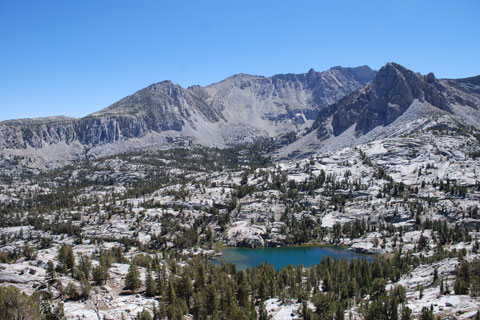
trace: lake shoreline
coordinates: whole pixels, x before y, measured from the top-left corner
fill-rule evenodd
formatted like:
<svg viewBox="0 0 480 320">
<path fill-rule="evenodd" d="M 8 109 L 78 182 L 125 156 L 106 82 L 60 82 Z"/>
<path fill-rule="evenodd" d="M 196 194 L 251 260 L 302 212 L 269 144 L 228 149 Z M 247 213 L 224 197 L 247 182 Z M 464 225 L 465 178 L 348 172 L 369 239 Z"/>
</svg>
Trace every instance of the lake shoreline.
<svg viewBox="0 0 480 320">
<path fill-rule="evenodd" d="M 348 260 L 359 259 L 372 261 L 374 256 L 355 252 L 344 247 L 324 244 L 318 245 L 309 243 L 308 245 L 305 244 L 292 246 L 274 247 L 267 247 L 251 248 L 224 246 L 215 248 L 215 256 L 211 261 L 216 264 L 221 264 L 222 262 L 235 264 L 240 269 L 246 269 L 250 267 L 255 267 L 265 262 L 273 265 L 275 269 L 279 270 L 285 266 L 291 265 L 296 266 L 301 264 L 306 267 L 314 266 L 322 261 L 326 257 L 339 260 L 347 259 Z"/>
<path fill-rule="evenodd" d="M 320 242 L 305 242 L 307 243 L 295 244 L 291 245 L 273 246 L 252 247 L 234 246 L 230 246 L 223 243 L 218 243 L 214 244 L 212 249 L 216 251 L 219 249 L 224 248 L 239 248 L 252 249 L 273 248 L 281 248 L 302 247 L 328 247 L 335 248 L 343 250 L 350 250 L 350 246 L 345 246 Z"/>
</svg>

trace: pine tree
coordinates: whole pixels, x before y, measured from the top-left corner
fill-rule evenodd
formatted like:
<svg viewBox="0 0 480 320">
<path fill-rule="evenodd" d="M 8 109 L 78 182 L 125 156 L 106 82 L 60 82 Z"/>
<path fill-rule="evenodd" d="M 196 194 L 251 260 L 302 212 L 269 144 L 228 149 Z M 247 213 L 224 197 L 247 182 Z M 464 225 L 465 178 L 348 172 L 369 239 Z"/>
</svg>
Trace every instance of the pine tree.
<svg viewBox="0 0 480 320">
<path fill-rule="evenodd" d="M 335 316 L 335 320 L 344 320 L 344 310 L 342 306 L 340 305 L 342 304 L 337 304 Z M 396 304 L 395 307 L 396 309 Z"/>
<path fill-rule="evenodd" d="M 435 319 L 433 313 L 433 312 L 430 308 L 426 307 L 423 307 L 421 312 L 422 312 L 419 318 L 419 320 L 433 320 Z"/>
<path fill-rule="evenodd" d="M 60 303 L 54 307 L 47 302 L 49 301 L 43 301 L 42 304 L 42 312 L 44 316 L 44 320 L 64 320 L 68 319 L 65 316 L 63 303 Z"/>
<path fill-rule="evenodd" d="M 148 311 L 144 309 L 142 312 L 138 312 L 136 319 L 137 320 L 153 320 L 151 315 Z"/>
<path fill-rule="evenodd" d="M 68 269 L 71 270 L 72 276 L 74 272 L 75 261 L 75 258 L 72 247 L 71 246 L 67 246 L 66 251 L 66 255 L 65 262 Z"/>
<path fill-rule="evenodd" d="M 92 288 L 88 280 L 82 279 L 80 282 L 80 290 L 81 290 L 80 294 L 81 298 L 86 299 L 87 299 L 91 296 L 90 295 Z"/>
<path fill-rule="evenodd" d="M 79 263 L 78 268 L 79 274 L 81 279 L 89 280 L 91 272 L 92 266 L 91 261 L 89 257 L 84 255 L 80 255 Z"/>
<path fill-rule="evenodd" d="M 12 286 L 7 287 L 0 287 L 0 319 L 10 320 L 23 319 L 39 320 L 43 319 L 41 312 L 40 306 L 40 302 L 37 295 L 29 296 L 20 292 L 20 290 Z"/>
<path fill-rule="evenodd" d="M 151 270 L 150 266 L 148 266 L 147 275 L 145 281 L 146 290 L 146 294 L 148 297 L 152 297 L 156 294 L 157 288 L 156 289 L 156 284 L 152 276 Z"/>
<path fill-rule="evenodd" d="M 132 292 L 132 295 L 138 289 L 139 289 L 141 285 L 140 274 L 136 265 L 132 259 L 125 281 L 125 287 Z"/>
<path fill-rule="evenodd" d="M 259 311 L 259 320 L 268 320 L 268 314 L 266 309 L 265 306 L 264 302 L 260 302 Z"/>
<path fill-rule="evenodd" d="M 174 279 L 175 278 L 171 277 L 168 282 L 167 295 L 168 302 L 172 305 L 177 298 L 177 297 L 174 285 Z"/>
<path fill-rule="evenodd" d="M 207 314 L 212 314 L 217 310 L 219 309 L 219 302 L 218 295 L 217 293 L 215 284 L 212 282 L 207 286 L 206 301 Z"/>
<path fill-rule="evenodd" d="M 76 301 L 80 299 L 81 297 L 81 296 L 75 283 L 71 282 L 70 281 L 65 289 L 65 293 L 71 300 Z"/>
<path fill-rule="evenodd" d="M 160 320 L 161 318 L 159 306 L 158 308 L 155 304 L 155 302 L 152 303 L 153 316 L 153 320 Z"/>
<path fill-rule="evenodd" d="M 193 304 L 192 313 L 194 317 L 194 319 L 204 319 L 207 317 L 206 302 L 206 298 L 205 293 L 206 292 L 203 291 L 199 292 L 195 292 L 193 295 Z"/>
<path fill-rule="evenodd" d="M 468 294 L 468 290 L 469 284 L 462 278 L 457 276 L 457 279 L 455 280 L 454 287 L 455 294 L 459 295 L 463 295 Z"/>
<path fill-rule="evenodd" d="M 422 299 L 423 298 L 424 286 L 422 285 L 420 285 L 418 289 L 419 289 L 419 299 Z"/>
<path fill-rule="evenodd" d="M 188 307 L 190 308 L 190 300 L 193 294 L 193 288 L 191 279 L 187 272 L 185 272 L 182 276 L 180 287 L 181 291 L 179 293 L 181 296 L 186 302 Z"/>
<path fill-rule="evenodd" d="M 241 271 L 239 273 L 240 276 L 237 280 L 237 299 L 240 307 L 244 308 L 248 306 L 249 304 L 249 289 L 247 281 L 245 280 L 244 273 L 245 272 Z"/>
<path fill-rule="evenodd" d="M 173 303 L 169 304 L 167 308 L 167 317 L 168 319 L 177 320 L 183 320 L 184 318 L 184 314 L 189 311 L 186 305 L 184 300 L 176 299 Z"/>
<path fill-rule="evenodd" d="M 165 279 L 164 275 L 166 274 L 165 266 L 163 264 L 163 267 L 159 265 L 158 267 L 157 265 L 156 275 L 156 279 L 155 279 L 157 291 L 158 294 L 161 294 L 164 288 L 163 287 L 164 281 L 165 283 Z"/>
<path fill-rule="evenodd" d="M 75 258 L 72 247 L 68 245 L 62 245 L 59 249 L 58 255 L 57 257 L 59 261 L 59 269 L 57 269 L 65 274 L 66 274 L 69 269 L 73 275 L 75 263 Z"/>
<path fill-rule="evenodd" d="M 53 284 L 57 281 L 57 277 L 53 261 L 49 260 L 47 264 L 47 268 L 46 269 L 47 275 L 46 279 L 49 284 Z"/>
<path fill-rule="evenodd" d="M 409 320 L 411 319 L 411 315 L 412 311 L 411 309 L 404 305 L 402 305 L 401 316 L 401 320 Z"/>
<path fill-rule="evenodd" d="M 97 266 L 93 269 L 92 274 L 93 279 L 96 285 L 101 285 L 105 284 L 105 283 L 108 278 L 108 268 L 104 266 L 100 265 L 98 266 Z"/>
<path fill-rule="evenodd" d="M 162 301 L 159 302 L 158 313 L 158 319 L 162 319 L 166 318 L 167 314 L 166 310 L 166 306 L 164 302 Z M 155 320 L 157 320 L 156 318 Z"/>
<path fill-rule="evenodd" d="M 317 315 L 321 315 L 325 317 L 325 319 L 327 319 L 331 317 L 333 317 L 333 308 L 332 304 L 333 302 L 331 298 L 327 295 L 323 293 L 318 293 L 312 297 L 312 301 L 315 307 L 315 312 Z"/>
</svg>

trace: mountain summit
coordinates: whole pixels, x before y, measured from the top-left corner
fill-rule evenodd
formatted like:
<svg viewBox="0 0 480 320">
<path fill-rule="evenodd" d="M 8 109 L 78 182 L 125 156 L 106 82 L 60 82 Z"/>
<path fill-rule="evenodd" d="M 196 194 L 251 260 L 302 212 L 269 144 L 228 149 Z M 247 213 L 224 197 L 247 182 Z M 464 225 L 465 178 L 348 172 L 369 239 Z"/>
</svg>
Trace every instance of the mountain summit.
<svg viewBox="0 0 480 320">
<path fill-rule="evenodd" d="M 405 112 L 415 100 L 426 103 L 452 113 L 445 93 L 447 88 L 437 81 L 432 73 L 426 76 L 422 76 L 411 71 L 398 64 L 389 63 L 378 71 L 370 85 L 340 100 L 321 111 L 312 128 L 317 129 L 319 137 L 326 137 L 330 134 L 337 136 L 356 123 L 355 130 L 358 134 L 365 134 L 378 126 L 386 126 L 390 124 Z M 331 120 L 331 133 L 327 123 Z"/>
</svg>

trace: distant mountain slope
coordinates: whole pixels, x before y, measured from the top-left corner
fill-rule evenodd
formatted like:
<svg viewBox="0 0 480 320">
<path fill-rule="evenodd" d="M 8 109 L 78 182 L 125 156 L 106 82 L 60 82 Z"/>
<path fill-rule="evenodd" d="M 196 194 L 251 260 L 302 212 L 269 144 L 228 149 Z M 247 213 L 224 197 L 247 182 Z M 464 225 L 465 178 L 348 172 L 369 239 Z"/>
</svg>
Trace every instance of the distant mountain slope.
<svg viewBox="0 0 480 320">
<path fill-rule="evenodd" d="M 299 140 L 286 147 L 278 154 L 282 157 L 311 153 L 315 150 L 326 150 L 368 142 L 380 138 L 396 136 L 408 133 L 438 121 L 448 122 L 457 121 L 478 127 L 480 126 L 480 77 L 475 77 L 463 79 L 436 79 L 432 72 L 425 76 L 413 72 L 396 63 L 389 63 L 379 70 L 370 84 L 348 95 L 320 111 L 317 118 L 313 124 Z"/>
<path fill-rule="evenodd" d="M 323 72 L 316 72 L 312 69 L 308 73 L 277 75 L 269 78 L 242 74 L 236 75 L 206 87 L 196 86 L 185 89 L 167 80 L 145 88 L 123 99 L 100 111 L 81 119 L 59 117 L 39 119 L 24 119 L 0 122 L 0 159 L 16 159 L 26 165 L 41 167 L 58 163 L 62 164 L 82 157 L 87 153 L 93 156 L 112 154 L 147 148 L 156 148 L 196 144 L 223 147 L 227 145 L 250 141 L 258 137 L 268 136 L 272 137 L 292 131 L 303 129 L 311 125 L 322 108 L 368 83 L 376 74 L 368 66 L 354 68 L 335 67 Z"/>
<path fill-rule="evenodd" d="M 277 75 L 269 78 L 242 74 L 235 75 L 224 80 L 206 87 L 194 86 L 185 89 L 168 81 L 158 83 L 141 90 L 90 116 L 95 118 L 132 116 L 141 121 L 145 132 L 151 131 L 158 132 L 169 130 L 195 132 L 193 141 L 209 145 L 217 145 L 236 143 L 259 136 L 274 136 L 294 130 L 305 128 L 313 122 L 321 108 L 363 86 L 373 79 L 375 72 L 366 66 L 355 68 L 334 67 L 324 72 L 315 72 L 312 68 L 307 74 L 293 74 Z M 121 133 L 127 138 L 142 136 L 143 132 L 136 130 Z M 212 140 L 212 132 L 218 138 Z M 205 132 L 205 126 L 209 129 Z"/>
</svg>

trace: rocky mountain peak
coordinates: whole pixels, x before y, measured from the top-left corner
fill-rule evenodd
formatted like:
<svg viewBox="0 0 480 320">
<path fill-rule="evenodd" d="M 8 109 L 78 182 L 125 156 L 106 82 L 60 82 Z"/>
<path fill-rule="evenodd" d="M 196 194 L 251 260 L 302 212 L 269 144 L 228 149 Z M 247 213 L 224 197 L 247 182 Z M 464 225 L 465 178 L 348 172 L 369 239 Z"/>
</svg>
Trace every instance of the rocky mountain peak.
<svg viewBox="0 0 480 320">
<path fill-rule="evenodd" d="M 176 89 L 181 89 L 183 88 L 179 85 L 175 84 L 171 81 L 170 80 L 166 80 L 151 85 L 145 88 L 144 90 L 149 90 L 156 91 L 167 92 Z"/>
<path fill-rule="evenodd" d="M 308 70 L 307 75 L 307 76 L 311 76 L 309 77 L 316 75 L 316 71 L 312 68 Z"/>
<path fill-rule="evenodd" d="M 426 77 L 426 81 L 429 83 L 433 83 L 436 79 L 436 78 L 433 72 L 429 72 L 431 73 L 428 73 Z"/>
<path fill-rule="evenodd" d="M 337 66 L 333 67 L 328 70 L 327 73 L 334 73 L 351 76 L 352 77 L 357 81 L 364 83 L 369 83 L 373 79 L 377 72 L 369 67 L 369 66 L 365 65 L 364 66 L 354 67 L 356 68 Z"/>
<path fill-rule="evenodd" d="M 181 94 L 184 90 L 184 88 L 177 84 L 175 84 L 171 81 L 170 80 L 166 80 L 153 85 L 147 88 L 148 89 L 155 92 L 156 90 L 157 94 L 173 95 L 177 95 Z"/>
<path fill-rule="evenodd" d="M 138 91 L 131 95 L 111 105 L 104 109 L 89 115 L 95 117 L 99 117 L 107 115 L 124 116 L 128 115 L 135 116 L 142 115 L 147 112 L 161 112 L 167 105 L 178 104 L 185 98 L 185 89 L 169 80 L 165 80 L 151 85 Z"/>
<path fill-rule="evenodd" d="M 382 97 L 388 100 L 389 104 L 398 106 L 400 110 L 403 110 L 411 104 L 414 98 L 423 102 L 427 102 L 432 105 L 443 110 L 451 111 L 445 95 L 446 88 L 436 79 L 434 74 L 430 73 L 425 76 L 415 73 L 396 63 L 388 63 L 379 70 L 372 82 L 372 90 L 376 92 L 377 97 Z"/>
<path fill-rule="evenodd" d="M 400 96 L 408 100 L 412 100 L 414 93 L 418 88 L 420 81 L 416 75 L 411 71 L 396 63 L 388 63 L 378 71 L 372 82 L 372 87 L 378 96 L 384 96 L 388 99 L 396 96 Z"/>
<path fill-rule="evenodd" d="M 240 74 L 235 74 L 225 79 L 218 83 L 234 84 L 235 85 L 253 81 L 254 80 L 259 79 L 263 79 L 266 77 L 252 75 L 243 73 L 238 73 Z"/>
<path fill-rule="evenodd" d="M 415 100 L 429 104 L 445 111 L 452 112 L 446 96 L 446 88 L 431 74 L 425 76 L 415 73 L 396 63 L 388 63 L 377 72 L 370 85 L 353 93 L 321 111 L 312 128 L 317 129 L 319 138 L 326 138 L 330 135 L 338 136 L 353 125 L 357 134 L 365 134 L 378 126 L 386 126 L 393 122 L 406 111 Z M 327 128 L 331 118 L 331 130 Z"/>
</svg>

